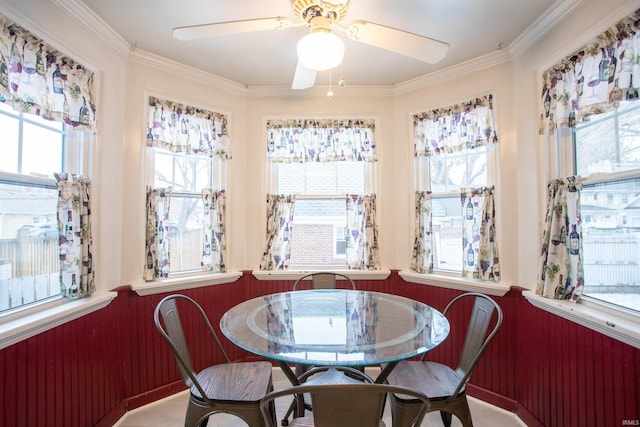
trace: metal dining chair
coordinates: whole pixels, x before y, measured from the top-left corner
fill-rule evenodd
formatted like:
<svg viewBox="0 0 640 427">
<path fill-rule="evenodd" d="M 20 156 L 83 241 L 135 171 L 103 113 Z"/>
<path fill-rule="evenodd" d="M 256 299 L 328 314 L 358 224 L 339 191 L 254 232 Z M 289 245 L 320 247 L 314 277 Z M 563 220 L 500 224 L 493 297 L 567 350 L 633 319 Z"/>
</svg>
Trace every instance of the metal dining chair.
<svg viewBox="0 0 640 427">
<path fill-rule="evenodd" d="M 261 406 L 267 427 L 275 427 L 270 412 L 270 408 L 276 398 L 293 395 L 297 398 L 302 395 L 308 395 L 314 408 L 311 417 L 302 416 L 293 418 L 290 423 L 290 427 L 386 427 L 382 419 L 385 401 L 388 394 L 397 393 L 416 399 L 419 403 L 415 418 L 410 425 L 415 427 L 420 426 L 429 405 L 429 399 L 420 392 L 405 387 L 374 383 L 367 375 L 351 368 L 327 367 L 317 367 L 308 370 L 309 376 L 325 371 L 348 371 L 355 375 L 362 375 L 363 381 L 332 383 L 318 383 L 310 380 L 300 385 L 275 391 L 268 394 L 261 400 Z"/>
<path fill-rule="evenodd" d="M 294 291 L 302 289 L 336 289 L 338 278 L 346 282 L 345 287 L 356 290 L 355 282 L 348 276 L 340 273 L 332 272 L 314 272 L 303 275 L 294 282 L 292 289 Z M 293 413 L 295 417 L 296 404 L 295 400 L 290 406 L 282 420 L 281 425 L 288 426 L 288 419 Z M 296 364 L 294 370 L 296 377 L 300 378 L 310 367 L 307 365 Z M 311 403 L 306 403 L 304 408 L 311 411 Z M 304 282 L 310 282 L 309 285 Z"/>
<path fill-rule="evenodd" d="M 453 369 L 440 363 L 424 360 L 424 353 L 420 361 L 402 361 L 392 370 L 387 379 L 389 384 L 406 387 L 421 392 L 429 398 L 430 405 L 426 412 L 440 411 L 443 424 L 447 427 L 451 425 L 452 415 L 456 416 L 464 427 L 469 427 L 473 425 L 466 394 L 465 386 L 479 360 L 499 330 L 503 320 L 502 310 L 494 300 L 482 293 L 465 293 L 454 298 L 446 307 L 443 313 L 445 316 L 463 301 L 472 299 L 474 303 L 471 313 L 461 354 L 457 368 Z M 391 410 L 393 427 L 412 426 L 411 422 L 421 407 L 421 402 L 409 396 L 393 392 L 390 397 Z M 489 329 L 494 317 L 493 327 Z"/>
<path fill-rule="evenodd" d="M 340 273 L 332 272 L 315 272 L 313 273 L 306 274 L 296 280 L 293 285 L 292 290 L 298 290 L 298 288 L 304 286 L 304 282 L 311 281 L 311 289 L 336 289 L 336 282 L 338 279 L 346 281 L 346 286 L 354 290 L 356 290 L 355 282 L 348 276 Z"/>
<path fill-rule="evenodd" d="M 210 415 L 219 412 L 230 413 L 240 418 L 250 426 L 262 427 L 266 425 L 260 406 L 261 399 L 269 392 L 273 390 L 272 379 L 272 364 L 266 361 L 248 362 L 231 362 L 204 311 L 198 303 L 188 296 L 176 294 L 165 297 L 159 302 L 154 311 L 154 319 L 156 327 L 173 352 L 183 379 L 190 391 L 190 396 L 185 419 L 185 427 L 206 427 Z M 197 373 L 194 370 L 179 314 L 177 301 L 184 301 L 181 307 L 190 308 L 190 325 L 197 321 L 203 321 L 214 340 L 226 363 L 210 366 Z M 265 408 L 275 423 L 275 406 Z"/>
</svg>

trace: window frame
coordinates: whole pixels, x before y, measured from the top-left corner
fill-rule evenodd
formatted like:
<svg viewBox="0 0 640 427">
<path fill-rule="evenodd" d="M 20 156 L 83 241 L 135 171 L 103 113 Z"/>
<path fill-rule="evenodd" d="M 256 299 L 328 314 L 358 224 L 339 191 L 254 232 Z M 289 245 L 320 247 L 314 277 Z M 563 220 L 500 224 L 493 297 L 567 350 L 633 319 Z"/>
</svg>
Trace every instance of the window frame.
<svg viewBox="0 0 640 427">
<path fill-rule="evenodd" d="M 266 142 L 268 139 L 268 132 L 267 124 L 269 120 L 296 120 L 300 119 L 307 120 L 370 120 L 376 122 L 376 127 L 374 131 L 374 139 L 376 142 L 379 138 L 379 131 L 377 125 L 379 121 L 377 118 L 366 116 L 361 117 L 309 116 L 300 117 L 294 116 L 270 116 L 264 118 L 263 125 L 263 153 L 267 152 Z M 351 272 L 346 265 L 346 253 L 344 256 L 345 264 L 299 264 L 288 268 L 289 275 L 283 277 L 290 277 L 292 273 L 295 276 L 299 272 L 330 270 L 333 271 L 340 271 L 342 270 Z M 378 194 L 377 181 L 380 160 L 373 162 L 363 162 L 365 167 L 364 178 L 365 194 Z M 264 155 L 264 160 L 266 180 L 265 194 L 277 194 L 279 169 L 276 165 L 280 163 L 269 161 L 268 155 Z M 317 194 L 313 193 L 307 194 L 295 193 L 296 202 L 299 200 L 335 200 L 337 199 L 346 200 L 347 194 L 343 193 Z M 342 258 L 335 254 L 336 245 L 335 234 L 335 224 L 332 231 L 334 237 L 331 252 L 335 258 Z M 260 280 L 264 280 L 265 274 L 260 270 L 254 270 L 254 276 Z M 274 272 L 268 271 L 264 271 L 269 275 Z M 296 223 L 295 212 L 294 213 L 294 224 Z M 262 245 L 264 246 L 267 242 L 263 240 Z M 383 276 L 386 270 L 382 271 Z M 321 222 L 327 224 L 330 222 Z"/>
<path fill-rule="evenodd" d="M 0 171 L 0 182 L 8 184 L 26 187 L 41 188 L 57 191 L 58 186 L 56 180 L 53 176 L 49 176 L 38 173 L 23 173 L 23 153 L 26 149 L 24 138 L 25 134 L 24 129 L 25 124 L 42 128 L 60 136 L 60 172 L 78 173 L 87 176 L 92 176 L 92 160 L 96 136 L 90 133 L 87 137 L 87 132 L 77 131 L 67 124 L 59 122 L 50 122 L 41 118 L 32 118 L 30 114 L 14 110 L 11 106 L 4 107 L 0 109 L 0 115 L 6 116 L 17 121 L 17 163 L 16 172 L 6 172 Z M 10 323 L 44 311 L 50 309 L 54 309 L 64 303 L 60 293 L 25 303 L 19 306 L 11 307 L 0 313 L 0 321 Z M 51 213 L 57 217 L 57 210 Z"/>
<path fill-rule="evenodd" d="M 431 191 L 431 195 L 433 200 L 442 199 L 455 199 L 459 204 L 460 198 L 460 189 L 439 192 L 435 192 L 431 190 L 431 182 L 430 178 L 431 166 L 429 162 L 429 158 L 413 157 L 414 176 L 414 191 Z M 489 144 L 478 148 L 485 149 L 486 184 L 484 187 L 497 186 L 499 173 L 498 166 L 498 160 L 499 153 L 498 144 Z M 416 273 L 421 274 L 439 275 L 446 277 L 457 277 L 462 273 L 462 269 L 458 270 L 439 268 L 434 264 L 433 273 Z M 415 215 L 413 214 L 411 224 L 415 230 Z M 459 278 L 463 281 L 475 280 L 470 278 Z M 498 239 L 502 234 L 499 228 L 497 231 Z M 421 162 L 426 162 L 426 167 L 421 166 Z M 467 149 L 462 151 L 468 152 L 476 149 Z M 465 170 L 467 175 L 464 179 L 468 179 L 468 170 Z M 459 263 L 462 265 L 464 254 Z M 462 222 L 462 211 L 459 217 Z M 465 187 L 468 188 L 477 188 L 475 187 Z M 412 212 L 415 212 L 415 205 L 414 208 Z M 468 160 L 469 154 L 466 154 Z M 459 187 L 464 189 L 464 186 Z M 497 226 L 501 225 L 498 222 Z M 463 250 L 461 247 L 461 254 Z"/>
<path fill-rule="evenodd" d="M 208 158 L 210 162 L 211 173 L 209 183 L 211 188 L 215 190 L 227 190 L 228 186 L 229 168 L 228 160 L 216 157 L 209 157 L 192 154 L 181 153 L 155 147 L 151 147 L 146 145 L 149 113 L 149 98 L 152 97 L 212 112 L 217 112 L 227 117 L 227 125 L 230 129 L 232 125 L 231 114 L 216 108 L 208 107 L 173 96 L 145 90 L 143 98 L 144 109 L 142 128 L 145 130 L 141 140 L 143 150 L 144 170 L 143 187 L 155 185 L 155 158 L 156 149 L 173 157 L 172 169 L 175 175 L 175 162 L 176 156 L 183 156 L 189 158 Z M 203 285 L 198 283 L 202 280 L 213 280 L 213 284 L 234 282 L 239 277 L 236 273 L 209 271 L 197 269 L 189 269 L 191 270 L 171 271 L 168 278 L 159 278 L 149 281 L 145 281 L 141 272 L 139 282 L 131 286 L 140 296 L 173 290 L 187 289 Z M 202 190 L 191 191 L 183 189 L 178 190 L 174 188 L 171 195 L 172 199 L 184 197 L 191 198 L 202 198 Z M 141 239 L 140 253 L 143 260 L 145 250 L 144 233 Z M 225 255 L 229 266 L 229 250 Z M 224 227 L 229 228 L 227 223 Z M 144 190 L 142 194 L 147 194 Z M 146 214 L 146 209 L 142 214 Z"/>
</svg>

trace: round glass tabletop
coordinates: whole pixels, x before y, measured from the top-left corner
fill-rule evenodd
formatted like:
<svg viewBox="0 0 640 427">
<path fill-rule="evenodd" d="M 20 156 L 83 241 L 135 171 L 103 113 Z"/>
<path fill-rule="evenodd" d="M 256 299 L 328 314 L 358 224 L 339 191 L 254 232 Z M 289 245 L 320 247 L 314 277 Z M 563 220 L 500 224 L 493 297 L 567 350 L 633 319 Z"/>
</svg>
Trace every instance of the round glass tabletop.
<svg viewBox="0 0 640 427">
<path fill-rule="evenodd" d="M 267 295 L 242 302 L 225 313 L 220 322 L 221 331 L 235 344 L 252 353 L 277 361 L 319 365 L 361 366 L 393 362 L 411 357 L 428 351 L 442 342 L 449 334 L 449 322 L 439 311 L 418 301 L 386 293 L 335 289 L 323 290 L 294 291 Z"/>
</svg>

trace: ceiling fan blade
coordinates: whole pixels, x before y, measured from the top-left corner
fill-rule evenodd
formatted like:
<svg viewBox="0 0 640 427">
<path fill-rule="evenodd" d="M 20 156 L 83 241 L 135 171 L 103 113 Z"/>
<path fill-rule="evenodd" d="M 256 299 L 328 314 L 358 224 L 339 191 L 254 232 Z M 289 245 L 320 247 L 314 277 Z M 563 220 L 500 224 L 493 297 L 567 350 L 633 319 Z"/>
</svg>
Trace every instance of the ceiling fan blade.
<svg viewBox="0 0 640 427">
<path fill-rule="evenodd" d="M 377 47 L 385 49 L 425 62 L 433 64 L 443 59 L 449 49 L 449 44 L 433 39 L 390 27 L 361 20 L 351 22 L 347 29 L 347 33 L 348 37 L 354 40 Z"/>
<path fill-rule="evenodd" d="M 287 18 L 281 17 L 273 17 L 271 18 L 264 18 L 223 22 L 189 26 L 179 27 L 173 29 L 173 37 L 178 40 L 184 41 L 226 35 L 288 28 L 294 26 L 293 22 Z"/>
<path fill-rule="evenodd" d="M 317 71 L 305 67 L 298 61 L 292 85 L 292 90 L 301 90 L 309 88 L 314 86 L 317 73 Z"/>
</svg>

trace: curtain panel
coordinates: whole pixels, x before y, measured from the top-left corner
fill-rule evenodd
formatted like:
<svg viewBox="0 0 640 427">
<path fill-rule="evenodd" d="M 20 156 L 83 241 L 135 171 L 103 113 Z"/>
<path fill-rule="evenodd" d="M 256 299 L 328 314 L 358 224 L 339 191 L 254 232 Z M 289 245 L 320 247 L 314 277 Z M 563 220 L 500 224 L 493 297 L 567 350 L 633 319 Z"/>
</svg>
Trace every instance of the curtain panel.
<svg viewBox="0 0 640 427">
<path fill-rule="evenodd" d="M 291 234 L 293 227 L 293 219 L 295 203 L 295 195 L 267 195 L 267 216 L 266 247 L 260 265 L 260 270 L 285 270 L 289 267 L 291 252 Z"/>
<path fill-rule="evenodd" d="M 78 130 L 95 132 L 97 130 L 96 119 L 94 80 L 94 73 L 79 63 L 58 51 L 38 37 L 0 15 L 0 100 L 18 111 L 34 114 L 44 119 L 65 123 Z"/>
<path fill-rule="evenodd" d="M 225 261 L 226 251 L 225 226 L 226 198 L 226 193 L 224 190 L 220 191 L 215 191 L 211 189 L 205 189 L 202 193 L 202 197 L 204 209 L 204 213 L 203 217 L 204 227 L 203 249 L 202 253 L 201 266 L 204 271 L 211 271 L 222 272 L 226 271 Z"/>
<path fill-rule="evenodd" d="M 170 269 L 170 248 L 168 235 L 169 229 L 169 211 L 172 187 L 154 189 L 147 186 L 146 203 L 146 241 L 145 248 L 146 258 L 144 272 L 144 280 L 148 281 L 152 281 L 159 278 L 168 278 Z"/>
<path fill-rule="evenodd" d="M 434 254 L 432 224 L 432 196 L 431 192 L 419 191 L 415 193 L 415 214 L 416 218 L 415 225 L 415 233 L 413 253 L 411 265 L 411 269 L 420 273 L 433 273 L 433 258 Z"/>
<path fill-rule="evenodd" d="M 538 267 L 538 273 L 536 293 L 545 297 L 570 300 L 574 302 L 578 301 L 584 285 L 583 266 L 582 235 L 580 216 L 580 194 L 582 190 L 582 181 L 580 176 L 574 176 L 566 178 L 553 180 L 549 183 L 547 189 L 547 207 L 544 226 L 542 247 Z"/>
<path fill-rule="evenodd" d="M 174 152 L 214 157 L 222 159 L 231 159 L 231 145 L 227 127 L 228 119 L 226 115 L 208 111 L 194 107 L 150 96 L 148 100 L 148 109 L 147 147 L 158 147 Z"/>
<path fill-rule="evenodd" d="M 540 134 L 550 134 L 557 128 L 572 127 L 587 120 L 591 115 L 603 113 L 617 108 L 621 100 L 635 101 L 639 99 L 640 75 L 640 66 L 637 59 L 640 54 L 639 48 L 640 10 L 638 10 L 608 29 L 575 53 L 564 58 L 543 73 L 543 81 L 539 129 Z"/>
<path fill-rule="evenodd" d="M 470 101 L 413 115 L 414 133 L 414 157 L 426 157 L 446 153 L 451 153 L 497 143 L 498 139 L 493 120 L 493 98 L 491 94 Z"/>
<path fill-rule="evenodd" d="M 469 190 L 461 189 L 461 203 L 463 215 L 463 277 L 472 277 L 478 279 L 500 281 L 500 268 L 495 221 L 495 191 L 494 187 Z"/>
<path fill-rule="evenodd" d="M 346 202 L 347 217 L 346 240 L 346 261 L 349 269 L 368 270 L 373 270 L 380 269 L 380 259 L 378 241 L 378 233 L 376 217 L 376 195 L 348 195 Z"/>
<path fill-rule="evenodd" d="M 345 161 L 376 161 L 376 146 L 374 138 L 375 130 L 375 122 L 371 120 L 309 120 L 267 120 L 267 154 L 269 162 L 322 162 Z"/>
<path fill-rule="evenodd" d="M 58 222 L 60 271 L 59 275 L 61 295 L 67 298 L 74 299 L 87 297 L 95 292 L 95 271 L 93 257 L 91 227 L 91 187 L 89 178 L 64 173 L 55 175 L 58 187 Z"/>
</svg>

